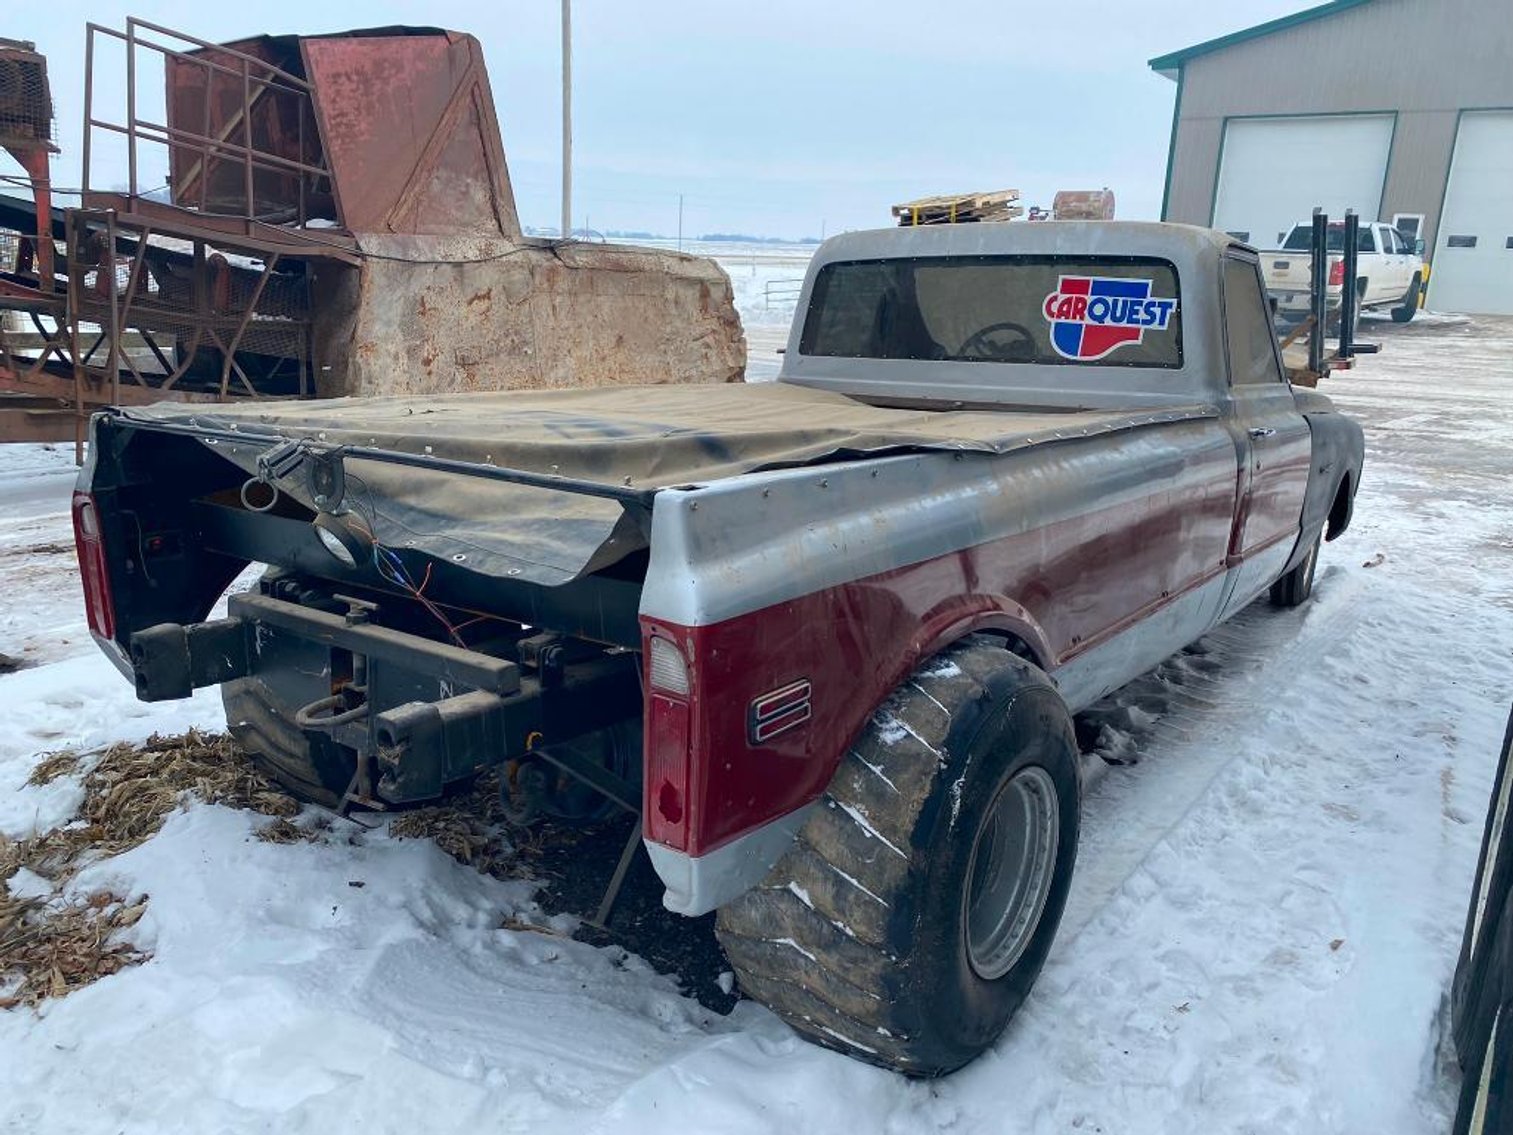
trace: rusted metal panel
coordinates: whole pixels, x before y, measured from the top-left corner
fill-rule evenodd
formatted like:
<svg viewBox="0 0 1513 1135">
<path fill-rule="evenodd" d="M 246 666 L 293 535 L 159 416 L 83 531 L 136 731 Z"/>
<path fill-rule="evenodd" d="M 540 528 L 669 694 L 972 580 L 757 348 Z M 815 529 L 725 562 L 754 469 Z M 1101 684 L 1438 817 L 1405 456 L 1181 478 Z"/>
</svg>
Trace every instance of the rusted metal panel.
<svg viewBox="0 0 1513 1135">
<path fill-rule="evenodd" d="M 76 419 L 72 409 L 41 408 L 17 404 L 8 398 L 0 398 L 0 442 L 20 442 L 47 443 L 70 442 L 75 440 Z"/>
<path fill-rule="evenodd" d="M 54 112 L 44 55 L 35 52 L 32 42 L 0 39 L 0 145 L 8 149 L 38 148 L 54 152 Z"/>
<path fill-rule="evenodd" d="M 315 37 L 258 35 L 219 45 L 135 18 L 121 31 L 86 25 L 83 207 L 67 212 L 66 253 L 51 271 L 51 239 L 26 240 L 23 271 L 0 291 L 0 310 L 45 310 L 58 331 L 0 360 L 0 389 L 54 400 L 81 424 L 97 405 L 169 397 L 414 393 L 647 383 L 739 381 L 746 349 L 728 277 L 711 261 L 652 250 L 523 240 L 481 47 L 473 36 L 427 28 L 380 28 Z M 122 44 L 127 56 L 124 117 L 112 118 L 95 105 L 92 64 L 96 39 Z M 98 131 L 125 137 L 130 181 L 125 191 L 99 192 L 90 183 L 91 135 Z M 137 182 L 139 148 L 168 152 L 170 201 L 149 199 Z M 47 151 L 32 148 L 36 217 L 49 224 Z M 150 62 L 162 71 L 165 122 L 141 114 Z"/>
<path fill-rule="evenodd" d="M 175 204 L 206 212 L 302 221 L 314 218 L 336 219 L 327 178 L 320 166 L 320 147 L 308 90 L 291 69 L 299 66 L 298 39 L 268 36 L 164 57 L 168 129 L 174 141 L 169 145 L 171 198 Z"/>
<path fill-rule="evenodd" d="M 38 292 L 51 292 L 54 269 L 53 247 L 47 237 L 46 227 L 51 214 L 50 155 L 57 152 L 54 137 L 53 107 L 45 57 L 35 51 L 33 43 L 0 39 L 0 145 L 22 168 L 28 177 L 35 207 L 35 224 L 26 236 L 35 262 Z"/>
<path fill-rule="evenodd" d="M 518 238 L 519 228 L 481 49 L 475 37 L 454 33 L 435 34 L 363 35 L 303 39 L 302 49 L 342 223 L 352 232 L 445 233 L 491 233 Z"/>
<path fill-rule="evenodd" d="M 611 245 L 523 243 L 458 238 L 361 236 L 363 249 L 383 256 L 366 261 L 357 293 L 349 296 L 350 322 L 326 329 L 326 337 L 351 343 L 353 348 L 317 377 L 321 396 L 399 394 L 664 383 L 716 383 L 742 380 L 745 344 L 728 277 L 713 261 L 656 250 Z"/>
<path fill-rule="evenodd" d="M 1100 190 L 1063 190 L 1056 193 L 1053 200 L 1052 215 L 1054 220 L 1113 220 L 1115 215 L 1115 201 L 1113 192 L 1106 187 Z"/>
</svg>

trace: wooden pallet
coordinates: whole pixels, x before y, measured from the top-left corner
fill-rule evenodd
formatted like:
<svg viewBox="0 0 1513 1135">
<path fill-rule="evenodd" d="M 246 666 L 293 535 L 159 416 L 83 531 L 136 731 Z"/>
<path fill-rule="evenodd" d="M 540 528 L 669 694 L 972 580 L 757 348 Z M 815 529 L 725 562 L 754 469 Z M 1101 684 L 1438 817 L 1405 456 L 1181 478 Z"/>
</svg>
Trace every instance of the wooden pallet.
<svg viewBox="0 0 1513 1135">
<path fill-rule="evenodd" d="M 921 225 L 976 222 L 993 222 L 1013 220 L 1023 215 L 1024 209 L 1016 204 L 1020 196 L 1018 189 L 989 192 L 930 196 L 892 206 L 891 213 L 901 226 L 909 227 Z"/>
</svg>

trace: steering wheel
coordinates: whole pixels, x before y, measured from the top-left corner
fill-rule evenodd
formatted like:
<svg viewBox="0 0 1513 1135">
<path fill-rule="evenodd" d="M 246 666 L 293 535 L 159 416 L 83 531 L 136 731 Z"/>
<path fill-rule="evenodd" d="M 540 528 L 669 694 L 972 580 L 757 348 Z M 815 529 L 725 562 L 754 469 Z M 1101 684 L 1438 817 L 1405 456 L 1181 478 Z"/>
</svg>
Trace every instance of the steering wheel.
<svg viewBox="0 0 1513 1135">
<path fill-rule="evenodd" d="M 1036 353 L 1034 336 L 1030 330 L 1020 323 L 1009 321 L 1002 321 L 985 326 L 969 335 L 956 352 L 957 357 L 991 360 L 1010 360 L 1033 359 Z M 995 337 L 1005 332 L 1011 332 L 1018 337 L 1005 342 L 995 342 Z"/>
</svg>

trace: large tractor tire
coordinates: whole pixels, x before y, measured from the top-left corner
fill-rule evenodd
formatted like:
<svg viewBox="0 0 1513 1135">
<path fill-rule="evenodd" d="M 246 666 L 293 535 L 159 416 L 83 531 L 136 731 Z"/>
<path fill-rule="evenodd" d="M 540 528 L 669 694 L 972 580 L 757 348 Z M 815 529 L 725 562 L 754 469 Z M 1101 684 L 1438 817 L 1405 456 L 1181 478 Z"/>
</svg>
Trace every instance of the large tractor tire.
<svg viewBox="0 0 1513 1135">
<path fill-rule="evenodd" d="M 759 886 L 719 911 L 716 931 L 743 990 L 818 1044 L 915 1076 L 939 1076 L 964 1065 L 992 1044 L 1021 1005 L 1046 960 L 1066 899 L 1077 849 L 1080 811 L 1078 756 L 1070 714 L 1047 675 L 987 636 L 976 636 L 935 656 L 890 696 L 864 729 L 790 849 Z"/>
</svg>

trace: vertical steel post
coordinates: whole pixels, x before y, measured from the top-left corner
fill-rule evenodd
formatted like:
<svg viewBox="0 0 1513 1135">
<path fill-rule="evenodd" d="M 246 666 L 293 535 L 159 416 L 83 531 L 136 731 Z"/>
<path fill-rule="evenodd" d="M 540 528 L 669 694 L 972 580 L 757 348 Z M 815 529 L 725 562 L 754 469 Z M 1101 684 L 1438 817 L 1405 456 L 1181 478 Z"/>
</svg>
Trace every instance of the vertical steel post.
<svg viewBox="0 0 1513 1135">
<path fill-rule="evenodd" d="M 562 202 L 560 235 L 563 240 L 570 239 L 572 230 L 571 220 L 572 169 L 571 90 L 571 9 L 570 0 L 561 0 L 562 78 Z"/>
<path fill-rule="evenodd" d="M 33 149 L 14 149 L 8 151 L 26 173 L 31 186 L 36 215 L 34 228 L 36 264 L 39 289 L 51 294 L 57 291 L 55 275 L 57 268 L 55 254 L 55 240 L 52 227 L 50 164 L 50 153 L 39 145 Z"/>
<path fill-rule="evenodd" d="M 302 168 L 297 172 L 297 197 L 298 203 L 297 222 L 300 227 L 304 227 L 308 220 L 305 198 L 306 190 L 306 154 L 304 140 L 304 133 L 306 106 L 308 99 L 308 95 L 297 100 L 298 112 L 297 120 L 298 158 Z"/>
<path fill-rule="evenodd" d="M 203 106 L 203 124 L 201 133 L 200 194 L 199 208 L 202 213 L 207 210 L 208 200 L 208 185 L 211 157 L 210 141 L 212 114 L 212 86 L 215 76 L 215 71 L 207 62 L 205 66 L 205 82 Z M 173 204 L 181 204 L 176 198 Z M 182 62 L 184 57 L 176 57 Z"/>
<path fill-rule="evenodd" d="M 1359 219 L 1354 210 L 1346 209 L 1343 242 L 1343 274 L 1340 317 L 1338 356 L 1344 361 L 1354 357 L 1354 334 L 1358 311 L 1358 299 L 1356 285 L 1358 267 Z"/>
<path fill-rule="evenodd" d="M 128 18 L 126 26 L 126 126 L 128 142 L 128 175 L 129 195 L 134 198 L 138 195 L 136 131 L 135 55 L 136 43 L 136 27 L 134 19 Z"/>
<path fill-rule="evenodd" d="M 115 211 L 108 211 L 104 215 L 106 233 L 105 250 L 102 255 L 99 271 L 108 273 L 108 286 L 109 324 L 110 344 L 107 356 L 107 366 L 109 372 L 112 404 L 119 403 L 119 380 L 121 365 L 121 337 L 122 333 L 120 283 L 117 271 L 117 232 L 115 226 Z"/>
<path fill-rule="evenodd" d="M 79 262 L 81 245 L 79 230 L 82 223 L 82 210 L 68 209 L 65 213 L 65 255 L 67 268 L 66 317 L 70 360 L 72 364 L 74 384 L 75 448 L 76 464 L 82 465 L 85 435 L 83 412 L 83 377 L 80 356 L 79 312 L 82 298 L 79 294 L 83 286 L 83 267 Z M 88 94 L 90 69 L 90 56 L 86 56 L 86 124 L 89 116 Z M 92 48 L 92 29 L 90 36 Z"/>
<path fill-rule="evenodd" d="M 1316 207 L 1313 212 L 1310 242 L 1311 261 L 1310 274 L 1310 316 L 1312 323 L 1309 335 L 1308 368 L 1313 375 L 1321 375 L 1324 367 L 1324 344 L 1327 315 L 1327 235 L 1328 219 L 1321 209 Z"/>
<path fill-rule="evenodd" d="M 244 190 L 246 197 L 247 218 L 255 220 L 254 191 L 253 140 L 250 119 L 251 110 L 250 77 L 250 63 L 244 58 L 242 62 L 242 120 L 244 147 L 243 157 L 244 167 Z"/>
<path fill-rule="evenodd" d="M 86 195 L 90 189 L 91 136 L 94 40 L 95 24 L 89 24 L 86 28 L 86 45 L 84 79 L 84 116 L 81 161 L 81 189 Z M 81 199 L 81 205 L 87 203 Z"/>
</svg>

